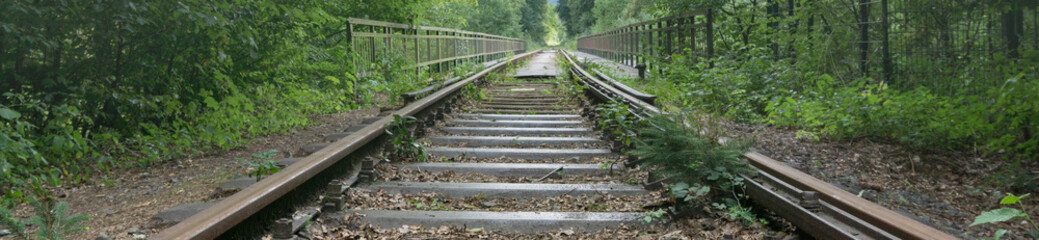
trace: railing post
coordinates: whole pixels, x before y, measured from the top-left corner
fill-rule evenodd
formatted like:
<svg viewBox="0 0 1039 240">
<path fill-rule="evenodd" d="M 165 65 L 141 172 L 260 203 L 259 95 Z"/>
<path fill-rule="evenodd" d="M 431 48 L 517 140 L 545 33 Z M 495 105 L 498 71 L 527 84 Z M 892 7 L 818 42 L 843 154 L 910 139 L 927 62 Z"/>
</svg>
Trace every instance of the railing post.
<svg viewBox="0 0 1039 240">
<path fill-rule="evenodd" d="M 697 49 L 696 42 L 697 29 L 694 27 L 696 18 L 695 16 L 690 16 L 688 20 L 690 25 L 689 34 L 690 32 L 689 42 L 689 46 L 691 50 L 691 54 L 695 54 L 700 51 Z M 710 27 L 709 25 L 708 28 Z"/>
<path fill-rule="evenodd" d="M 423 61 L 421 61 L 420 52 L 420 36 L 419 29 L 416 25 L 414 28 L 413 26 L 414 46 L 414 56 L 415 64 L 417 65 Z M 417 72 L 421 71 L 421 67 L 416 67 L 417 71 Z"/>
<path fill-rule="evenodd" d="M 778 17 L 779 13 L 778 4 L 773 0 L 767 0 L 766 5 L 766 9 L 768 20 L 767 24 L 770 30 L 772 31 L 766 39 L 768 47 L 772 50 L 772 59 L 776 60 L 780 58 L 778 43 L 772 39 L 779 33 L 779 28 Z"/>
<path fill-rule="evenodd" d="M 892 78 L 892 61 L 890 53 L 889 37 L 890 25 L 889 21 L 888 4 L 888 0 L 881 0 L 882 16 L 882 35 L 883 73 L 883 77 L 886 82 L 890 82 Z"/>
<path fill-rule="evenodd" d="M 346 33 L 346 42 L 348 58 L 351 63 L 351 71 L 357 78 L 358 68 L 358 62 L 355 55 L 355 50 L 353 38 L 353 30 L 354 32 L 353 25 L 348 18 L 346 23 L 347 27 Z"/>
<path fill-rule="evenodd" d="M 714 54 L 714 40 L 713 17 L 713 10 L 708 8 L 706 15 L 706 21 L 707 47 L 706 45 L 707 51 L 707 58 L 709 59 L 713 58 Z M 709 66 L 713 67 L 713 60 Z"/>
<path fill-rule="evenodd" d="M 859 12 L 859 17 L 860 35 L 859 39 L 860 57 L 860 70 L 863 77 L 868 77 L 868 64 L 869 42 L 869 30 L 868 26 L 869 18 L 869 10 L 870 0 L 858 0 Z"/>
<path fill-rule="evenodd" d="M 446 47 L 442 46 L 448 41 L 442 41 L 443 37 L 443 32 L 436 30 L 435 32 L 437 37 L 436 40 L 436 57 L 433 59 L 436 59 L 437 63 L 437 71 L 439 72 L 443 72 L 444 66 L 447 63 L 439 61 L 443 58 L 444 53 L 443 52 Z"/>
</svg>

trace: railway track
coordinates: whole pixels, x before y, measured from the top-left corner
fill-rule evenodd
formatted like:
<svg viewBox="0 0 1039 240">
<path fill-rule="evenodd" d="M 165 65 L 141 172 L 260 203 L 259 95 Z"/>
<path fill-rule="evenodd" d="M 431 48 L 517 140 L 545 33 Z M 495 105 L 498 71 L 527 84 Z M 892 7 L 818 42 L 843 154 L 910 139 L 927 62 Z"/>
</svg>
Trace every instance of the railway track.
<svg viewBox="0 0 1039 240">
<path fill-rule="evenodd" d="M 383 164 L 383 160 L 370 157 L 373 153 L 389 149 L 384 131 L 394 116 L 385 115 L 342 133 L 330 134 L 330 142 L 308 145 L 310 155 L 296 160 L 280 172 L 247 187 L 156 235 L 153 239 L 192 239 L 237 238 L 241 232 L 270 232 L 275 239 L 288 239 L 315 215 L 338 217 L 361 213 L 361 221 L 388 228 L 403 226 L 456 226 L 525 233 L 559 229 L 592 231 L 623 226 L 642 226 L 640 219 L 646 209 L 620 208 L 588 209 L 564 204 L 551 208 L 538 207 L 531 199 L 565 202 L 563 198 L 622 202 L 657 197 L 640 185 L 622 178 L 646 175 L 617 163 L 624 157 L 614 153 L 585 116 L 590 101 L 602 102 L 620 99 L 638 116 L 647 117 L 664 113 L 642 100 L 631 89 L 588 73 L 563 52 L 545 51 L 518 55 L 465 78 L 452 80 L 439 90 L 426 89 L 427 95 L 392 113 L 419 118 L 411 132 L 422 136 L 431 158 L 428 162 Z M 748 176 L 748 194 L 754 202 L 775 212 L 817 239 L 956 239 L 944 233 L 850 194 L 762 155 L 752 152 L 744 155 L 759 172 Z M 532 81 L 480 82 L 490 73 L 527 58 L 531 61 L 513 77 L 535 79 L 564 75 L 575 78 L 587 87 L 586 98 L 572 98 L 561 93 L 558 81 Z M 444 201 L 475 203 L 480 206 L 452 205 L 431 207 L 429 202 L 421 202 L 424 207 L 387 207 L 356 205 L 354 197 L 397 193 L 406 196 L 436 196 Z M 459 92 L 466 84 L 483 84 L 486 100 L 465 102 Z M 570 62 L 571 69 L 556 69 L 556 60 Z M 623 177 L 611 178 L 611 172 L 626 172 Z"/>
<path fill-rule="evenodd" d="M 457 211 L 427 210 L 422 211 L 389 209 L 346 210 L 342 214 L 363 214 L 361 221 L 387 228 L 397 228 L 405 225 L 430 227 L 459 226 L 497 231 L 533 233 L 554 229 L 573 229 L 577 231 L 594 231 L 626 225 L 638 225 L 642 213 L 637 211 L 580 211 L 583 207 L 572 204 L 546 205 L 522 211 L 511 211 L 515 206 L 556 199 L 597 197 L 601 199 L 620 198 L 648 200 L 650 193 L 641 186 L 601 177 L 622 171 L 620 166 L 604 167 L 603 160 L 619 158 L 600 138 L 592 123 L 581 115 L 578 101 L 561 93 L 559 84 L 554 77 L 564 73 L 555 67 L 555 52 L 543 52 L 532 56 L 531 62 L 520 69 L 516 76 L 532 79 L 552 76 L 551 81 L 526 80 L 489 83 L 484 87 L 487 99 L 457 106 L 459 113 L 450 114 L 427 135 L 428 150 L 433 159 L 427 162 L 401 164 L 392 167 L 394 174 L 404 169 L 433 174 L 448 172 L 462 176 L 458 182 L 421 178 L 393 174 L 373 183 L 360 185 L 356 191 L 380 191 L 392 194 L 412 195 L 429 193 L 455 201 L 469 200 L 482 206 Z M 484 181 L 476 182 L 466 178 L 465 174 L 478 174 Z M 497 202 L 516 199 L 507 206 Z M 586 177 L 600 177 L 595 180 L 585 180 Z"/>
</svg>

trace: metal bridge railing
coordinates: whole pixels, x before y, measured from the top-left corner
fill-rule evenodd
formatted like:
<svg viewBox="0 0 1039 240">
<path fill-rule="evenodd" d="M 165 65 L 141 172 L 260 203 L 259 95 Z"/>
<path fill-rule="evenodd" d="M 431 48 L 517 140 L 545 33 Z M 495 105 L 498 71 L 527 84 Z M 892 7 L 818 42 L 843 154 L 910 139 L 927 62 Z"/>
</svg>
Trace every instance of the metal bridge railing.
<svg viewBox="0 0 1039 240">
<path fill-rule="evenodd" d="M 713 11 L 708 9 L 633 24 L 578 38 L 578 50 L 638 68 L 645 65 L 648 58 L 660 58 L 683 50 L 687 48 L 695 55 L 711 58 L 714 52 Z"/>
<path fill-rule="evenodd" d="M 434 71 L 446 70 L 461 62 L 468 60 L 485 61 L 504 57 L 511 53 L 520 53 L 525 51 L 525 41 L 518 39 L 488 34 L 443 28 L 411 25 L 354 18 L 349 18 L 348 40 L 354 55 L 356 71 L 361 77 L 371 73 L 373 66 L 388 57 L 402 57 L 408 61 L 408 68 L 415 68 L 428 67 Z"/>
</svg>

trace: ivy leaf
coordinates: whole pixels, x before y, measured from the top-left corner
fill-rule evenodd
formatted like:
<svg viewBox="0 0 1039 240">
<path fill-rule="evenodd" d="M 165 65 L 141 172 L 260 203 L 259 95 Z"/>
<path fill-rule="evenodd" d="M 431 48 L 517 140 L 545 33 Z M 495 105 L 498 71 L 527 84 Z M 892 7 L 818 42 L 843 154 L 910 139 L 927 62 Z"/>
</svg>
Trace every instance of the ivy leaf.
<svg viewBox="0 0 1039 240">
<path fill-rule="evenodd" d="M 974 226 L 976 225 L 990 223 L 1003 222 L 1014 218 L 1022 215 L 1023 214 L 1020 210 L 1012 208 L 1001 208 L 985 212 L 976 217 L 974 221 L 970 226 Z"/>
<path fill-rule="evenodd" d="M 15 111 L 8 108 L 0 108 L 0 117 L 1 117 L 7 120 L 13 120 L 18 118 L 22 115 L 21 114 Z"/>
</svg>

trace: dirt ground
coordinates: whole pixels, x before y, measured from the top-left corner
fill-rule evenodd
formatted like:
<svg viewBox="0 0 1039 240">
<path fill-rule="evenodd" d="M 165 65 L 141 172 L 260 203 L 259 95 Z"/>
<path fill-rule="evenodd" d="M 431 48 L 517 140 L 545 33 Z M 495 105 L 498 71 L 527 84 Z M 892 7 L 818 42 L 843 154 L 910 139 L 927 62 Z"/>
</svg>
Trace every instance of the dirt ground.
<svg viewBox="0 0 1039 240">
<path fill-rule="evenodd" d="M 749 124 L 729 124 L 732 134 L 756 140 L 754 148 L 761 153 L 852 193 L 953 235 L 966 239 L 978 239 L 989 237 L 999 228 L 1010 230 L 1009 234 L 1025 239 L 1025 232 L 1029 231 L 1027 223 L 1016 221 L 1009 223 L 968 227 L 979 213 L 1001 207 L 998 203 L 1006 190 L 998 188 L 993 176 L 1006 166 L 1000 155 L 988 155 L 978 152 L 943 152 L 931 153 L 908 150 L 896 144 L 877 143 L 865 140 L 851 141 L 815 141 L 797 138 L 796 131 Z M 1032 216 L 1039 216 L 1039 199 L 1031 197 L 1024 202 Z M 1036 193 L 1035 189 L 1014 194 Z M 1038 170 L 1035 166 L 1031 166 L 1033 171 Z"/>
<path fill-rule="evenodd" d="M 593 232 L 582 232 L 564 229 L 532 234 L 511 233 L 496 231 L 487 231 L 481 228 L 472 228 L 452 227 L 424 228 L 420 226 L 404 226 L 394 229 L 383 229 L 359 222 L 360 216 L 352 215 L 337 219 L 319 219 L 309 229 L 310 239 L 320 240 L 329 239 L 505 239 L 509 240 L 520 239 L 633 239 L 642 240 L 665 239 L 725 239 L 729 237 L 733 239 L 764 239 L 765 237 L 760 225 L 745 226 L 739 222 L 717 220 L 710 218 L 686 219 L 660 224 L 655 224 L 651 227 L 645 228 L 624 227 Z M 795 237 L 780 234 L 778 239 L 792 239 Z"/>
<path fill-rule="evenodd" d="M 338 114 L 322 115 L 309 117 L 316 123 L 314 125 L 285 134 L 267 136 L 252 139 L 248 145 L 228 151 L 213 151 L 200 155 L 153 164 L 149 167 L 118 169 L 109 174 L 107 179 L 96 179 L 94 183 L 57 190 L 59 196 L 65 196 L 60 200 L 68 202 L 73 213 L 78 214 L 88 214 L 91 219 L 85 222 L 90 229 L 70 237 L 69 239 L 94 239 L 103 236 L 113 239 L 132 239 L 136 233 L 139 237 L 153 234 L 155 230 L 147 229 L 148 219 L 161 211 L 179 204 L 214 200 L 215 188 L 224 181 L 247 174 L 248 164 L 236 160 L 240 158 L 249 159 L 252 154 L 272 150 L 278 150 L 278 156 L 271 159 L 277 160 L 297 151 L 303 145 L 322 141 L 325 134 L 340 132 L 352 124 L 360 123 L 363 118 L 378 115 L 378 109 L 363 109 Z M 31 212 L 27 209 L 21 209 L 22 216 L 27 216 Z"/>
</svg>

